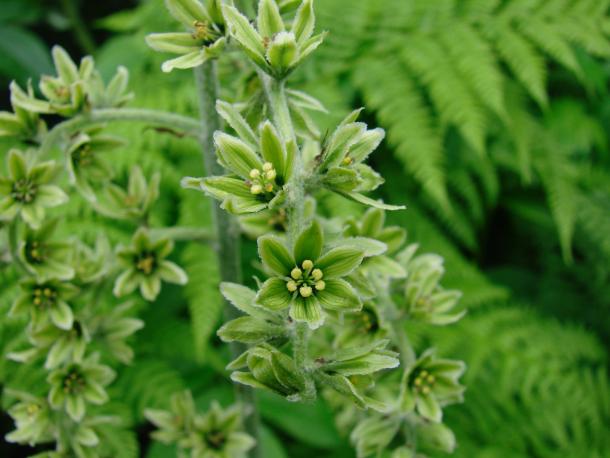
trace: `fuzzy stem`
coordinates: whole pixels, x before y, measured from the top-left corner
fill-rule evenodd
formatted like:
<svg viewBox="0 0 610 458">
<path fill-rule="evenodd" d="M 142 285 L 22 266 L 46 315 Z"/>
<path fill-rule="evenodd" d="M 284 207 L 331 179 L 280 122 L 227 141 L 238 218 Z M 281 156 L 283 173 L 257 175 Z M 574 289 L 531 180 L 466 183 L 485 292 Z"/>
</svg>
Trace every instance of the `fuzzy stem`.
<svg viewBox="0 0 610 458">
<path fill-rule="evenodd" d="M 84 113 L 62 122 L 53 127 L 45 137 L 39 149 L 39 154 L 44 157 L 59 141 L 62 137 L 66 137 L 79 130 L 89 127 L 107 123 L 123 121 L 140 122 L 157 126 L 166 129 L 171 129 L 189 135 L 198 135 L 201 131 L 200 125 L 196 119 L 172 113 L 149 109 L 133 108 L 109 108 L 107 109 L 95 109 L 88 113 Z"/>
<path fill-rule="evenodd" d="M 293 246 L 298 235 L 303 229 L 305 224 L 304 217 L 305 189 L 302 158 L 298 150 L 293 165 L 292 175 L 285 187 L 288 222 L 287 235 L 288 245 Z M 260 71 L 259 76 L 263 85 L 273 120 L 280 134 L 285 142 L 293 143 L 293 147 L 297 148 L 297 140 L 289 109 L 284 80 L 275 80 Z M 310 333 L 307 323 L 295 323 L 293 338 L 293 355 L 297 366 L 302 372 L 307 382 L 307 391 L 304 396 L 310 398 L 315 398 L 315 388 L 311 376 L 307 371 L 309 364 L 309 339 Z"/>
<path fill-rule="evenodd" d="M 204 165 L 208 176 L 217 175 L 222 175 L 226 172 L 216 159 L 214 140 L 214 133 L 221 128 L 220 120 L 215 107 L 218 94 L 218 82 L 215 62 L 209 61 L 196 68 L 194 72 L 198 90 L 201 121 L 201 133 L 200 140 L 202 148 Z M 214 200 L 212 214 L 216 235 L 215 249 L 218 257 L 221 281 L 238 283 L 242 281 L 240 250 L 240 230 L 234 218 L 220 208 L 219 204 Z M 234 384 L 237 398 L 247 412 L 245 424 L 246 431 L 259 442 L 259 418 L 256 406 L 256 399 L 252 388 L 241 384 Z M 241 315 L 232 305 L 225 301 L 224 312 L 225 323 Z M 233 341 L 230 345 L 233 358 L 238 357 L 247 349 L 246 345 Z M 252 458 L 262 455 L 258 445 L 251 453 Z"/>
</svg>

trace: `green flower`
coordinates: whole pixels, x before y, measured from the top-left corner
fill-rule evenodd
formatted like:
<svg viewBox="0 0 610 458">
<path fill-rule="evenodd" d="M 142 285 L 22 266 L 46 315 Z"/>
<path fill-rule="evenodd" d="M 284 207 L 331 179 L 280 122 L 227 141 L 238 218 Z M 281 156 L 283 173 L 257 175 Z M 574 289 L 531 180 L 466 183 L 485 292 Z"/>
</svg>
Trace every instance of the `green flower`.
<svg viewBox="0 0 610 458">
<path fill-rule="evenodd" d="M 429 349 L 420 356 L 416 362 L 406 369 L 402 379 L 400 401 L 402 410 L 406 412 L 416 410 L 419 415 L 428 420 L 438 423 L 442 421 L 442 407 L 451 404 L 462 402 L 463 398 L 464 387 L 457 382 L 465 370 L 465 364 L 461 361 L 436 358 L 433 350 Z"/>
<path fill-rule="evenodd" d="M 103 200 L 99 202 L 94 202 L 95 208 L 101 213 L 111 218 L 130 220 L 140 220 L 146 217 L 152 206 L 159 196 L 160 174 L 156 173 L 147 181 L 142 172 L 141 167 L 133 166 L 130 172 L 126 190 L 115 184 L 106 184 L 103 188 Z"/>
<path fill-rule="evenodd" d="M 398 255 L 398 259 L 407 271 L 407 278 L 404 290 L 405 301 L 404 305 L 410 319 L 416 320 L 436 325 L 447 325 L 458 321 L 466 314 L 466 310 L 453 311 L 462 295 L 460 291 L 454 290 L 446 290 L 439 284 L 444 273 L 443 258 L 434 254 L 425 254 L 414 257 L 417 246 L 411 245 Z"/>
<path fill-rule="evenodd" d="M 256 297 L 256 303 L 271 310 L 277 311 L 289 308 L 289 316 L 296 321 L 307 322 L 311 329 L 316 329 L 324 323 L 322 308 L 335 312 L 347 312 L 361 310 L 362 303 L 354 288 L 342 278 L 350 273 L 361 264 L 365 253 L 350 245 L 336 247 L 323 254 L 324 237 L 319 223 L 315 220 L 309 228 L 305 229 L 298 237 L 291 252 L 280 239 L 274 236 L 264 236 L 258 239 L 259 254 L 266 269 L 274 276 L 264 282 Z"/>
<path fill-rule="evenodd" d="M 275 0 L 262 0 L 259 4 L 256 28 L 251 25 L 248 19 L 232 6 L 223 5 L 222 9 L 231 37 L 237 41 L 252 61 L 264 71 L 278 79 L 283 79 L 290 73 L 310 54 L 323 42 L 324 34 L 313 35 L 315 24 L 315 18 L 313 8 L 313 0 L 304 0 L 298 10 L 291 27 L 287 28 L 281 16 L 279 8 Z"/>
<path fill-rule="evenodd" d="M 40 118 L 39 114 L 22 108 L 15 102 L 15 98 L 25 98 L 34 96 L 32 85 L 28 81 L 28 92 L 27 94 L 13 81 L 10 85 L 12 112 L 8 112 L 4 111 L 0 112 L 0 137 L 8 136 L 9 137 L 16 137 L 20 139 L 33 141 L 40 143 L 42 136 L 48 131 L 45 122 Z"/>
<path fill-rule="evenodd" d="M 145 417 L 158 428 L 151 435 L 153 439 L 167 444 L 176 443 L 183 448 L 187 445 L 184 442 L 188 440 L 190 433 L 194 430 L 196 413 L 195 405 L 190 391 L 185 391 L 172 395 L 170 402 L 170 411 L 151 409 L 146 409 L 144 412 Z"/>
<path fill-rule="evenodd" d="M 144 321 L 133 317 L 135 302 L 130 301 L 112 308 L 109 312 L 95 315 L 91 320 L 91 328 L 95 331 L 96 339 L 100 346 L 116 359 L 124 364 L 130 364 L 133 359 L 134 353 L 131 347 L 126 343 L 126 339 L 133 335 L 137 331 L 144 327 Z"/>
<path fill-rule="evenodd" d="M 201 179 L 188 177 L 183 180 L 182 186 L 202 191 L 215 198 L 222 201 L 222 208 L 234 214 L 256 213 L 268 208 L 277 209 L 284 200 L 283 186 L 290 178 L 295 150 L 294 143 L 285 144 L 272 124 L 267 120 L 261 127 L 259 136 L 255 135 L 240 114 L 229 105 L 220 102 L 219 111 L 240 134 L 240 138 L 221 132 L 216 132 L 214 137 L 217 150 L 218 162 L 233 174 L 225 176 L 215 176 Z"/>
<path fill-rule="evenodd" d="M 247 456 L 247 452 L 255 445 L 254 439 L 242 432 L 242 412 L 236 405 L 223 410 L 216 401 L 212 402 L 210 410 L 202 415 L 196 412 L 191 393 L 187 391 L 172 396 L 170 411 L 146 410 L 144 415 L 159 429 L 151 434 L 153 438 L 165 443 L 176 443 L 182 452 L 188 452 L 192 458 L 242 458 Z"/>
<path fill-rule="evenodd" d="M 53 240 L 52 237 L 57 225 L 57 220 L 51 220 L 43 224 L 38 230 L 33 230 L 27 227 L 19 245 L 19 258 L 28 271 L 37 277 L 38 280 L 43 281 L 49 279 L 69 280 L 73 278 L 75 273 L 70 264 L 72 252 L 72 245 L 67 242 L 58 242 Z"/>
<path fill-rule="evenodd" d="M 73 261 L 75 272 L 75 277 L 78 283 L 88 284 L 97 282 L 108 273 L 110 266 L 110 262 L 111 246 L 105 234 L 100 234 L 97 239 L 93 248 L 79 241 L 75 244 L 73 256 Z"/>
<path fill-rule="evenodd" d="M 49 374 L 47 380 L 51 386 L 48 398 L 51 406 L 54 410 L 64 409 L 74 421 L 79 422 L 85 415 L 87 402 L 98 405 L 105 403 L 109 399 L 104 387 L 115 378 L 114 371 L 108 367 L 98 363 L 98 355 L 94 354 L 80 363 L 72 363 L 62 368 L 55 370 Z"/>
<path fill-rule="evenodd" d="M 265 389 L 285 397 L 292 401 L 302 400 L 307 389 L 305 380 L 297 368 L 294 360 L 269 344 L 261 344 L 248 350 L 226 367 L 231 370 L 247 368 L 249 372 L 236 371 L 231 374 L 231 380 L 255 388 Z"/>
<path fill-rule="evenodd" d="M 74 184 L 81 194 L 89 200 L 96 201 L 96 196 L 92 185 L 107 182 L 112 176 L 113 170 L 109 163 L 103 157 L 103 153 L 110 151 L 122 145 L 122 141 L 116 137 L 112 136 L 99 134 L 99 129 L 80 133 L 71 139 L 66 151 L 67 163 L 67 168 L 71 183 Z"/>
<path fill-rule="evenodd" d="M 39 398 L 24 392 L 12 392 L 8 393 L 17 398 L 20 401 L 8 409 L 8 413 L 12 418 L 15 423 L 15 430 L 9 433 L 5 437 L 6 441 L 10 443 L 29 444 L 30 446 L 51 441 L 55 437 L 56 429 L 55 423 L 51 416 L 51 412 L 47 400 L 43 398 Z"/>
<path fill-rule="evenodd" d="M 71 329 L 63 329 L 48 325 L 32 333 L 31 339 L 34 345 L 40 349 L 44 349 L 46 353 L 45 368 L 49 370 L 54 369 L 67 362 L 73 362 L 80 363 L 83 359 L 88 344 L 91 340 L 90 334 L 84 324 L 74 319 Z"/>
<path fill-rule="evenodd" d="M 35 279 L 27 279 L 21 283 L 21 288 L 22 292 L 14 302 L 10 312 L 13 316 L 29 312 L 31 316 L 32 323 L 35 329 L 45 324 L 50 320 L 54 325 L 61 329 L 71 330 L 74 320 L 73 312 L 67 301 L 74 297 L 80 291 L 75 286 L 55 280 L 40 281 Z"/>
<path fill-rule="evenodd" d="M 366 205 L 386 210 L 400 210 L 406 207 L 388 205 L 365 196 L 361 193 L 372 191 L 384 182 L 383 178 L 369 166 L 363 163 L 378 146 L 385 136 L 383 129 L 368 130 L 366 124 L 356 121 L 362 109 L 358 109 L 348 115 L 322 145 L 320 153 L 316 163 L 318 173 L 322 174 L 322 183 L 329 189 L 347 198 Z"/>
<path fill-rule="evenodd" d="M 386 337 L 388 333 L 377 306 L 373 301 L 364 302 L 363 307 L 360 313 L 345 315 L 343 325 L 339 328 L 336 343 L 341 346 L 352 345 L 359 343 L 366 344 Z"/>
<path fill-rule="evenodd" d="M 55 207 L 68 201 L 68 196 L 57 186 L 49 184 L 55 175 L 55 165 L 54 161 L 43 162 L 32 166 L 28 164 L 23 154 L 17 150 L 11 150 L 7 156 L 7 166 L 9 178 L 0 178 L 0 219 L 11 220 L 18 215 L 31 227 L 35 229 L 40 227 L 45 217 L 45 208 Z"/>
<path fill-rule="evenodd" d="M 207 0 L 205 7 L 197 0 L 169 0 L 165 2 L 170 14 L 186 28 L 188 32 L 158 33 L 149 34 L 146 38 L 147 44 L 156 51 L 165 52 L 179 55 L 179 57 L 164 62 L 161 69 L 165 72 L 171 72 L 174 68 L 186 69 L 198 66 L 210 59 L 218 57 L 224 49 L 226 40 L 224 36 L 224 19 L 220 10 L 220 0 Z"/>
<path fill-rule="evenodd" d="M 171 283 L 182 285 L 186 284 L 188 278 L 186 273 L 176 264 L 165 259 L 173 249 L 173 243 L 170 239 L 151 240 L 146 230 L 141 228 L 134 235 L 131 246 L 121 248 L 118 252 L 119 260 L 127 269 L 119 275 L 115 282 L 113 291 L 116 297 L 120 297 L 130 293 L 139 287 L 141 295 L 148 301 L 154 301 L 160 292 L 162 280 Z"/>
</svg>

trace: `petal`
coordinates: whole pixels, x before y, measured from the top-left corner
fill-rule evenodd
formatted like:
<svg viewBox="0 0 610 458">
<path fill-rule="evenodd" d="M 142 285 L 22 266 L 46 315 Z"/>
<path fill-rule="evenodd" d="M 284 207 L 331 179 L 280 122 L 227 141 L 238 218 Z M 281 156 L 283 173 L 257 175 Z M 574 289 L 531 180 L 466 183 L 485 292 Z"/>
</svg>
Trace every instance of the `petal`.
<svg viewBox="0 0 610 458">
<path fill-rule="evenodd" d="M 285 309 L 289 306 L 292 298 L 292 294 L 288 290 L 286 286 L 286 282 L 280 278 L 274 277 L 265 281 L 257 295 L 255 300 L 257 304 L 268 309 L 276 311 Z"/>
<path fill-rule="evenodd" d="M 417 409 L 421 416 L 429 420 L 437 423 L 441 422 L 442 418 L 442 410 L 436 399 L 432 393 L 426 394 L 418 393 L 416 397 L 416 403 Z"/>
<path fill-rule="evenodd" d="M 325 278 L 341 277 L 347 275 L 357 268 L 362 262 L 364 255 L 362 251 L 356 248 L 348 246 L 340 246 L 329 251 L 316 262 L 316 267 L 320 268 L 323 271 Z"/>
<path fill-rule="evenodd" d="M 74 421 L 79 422 L 84 416 L 86 410 L 85 399 L 81 396 L 76 396 L 72 395 L 66 397 L 66 411 L 68 414 Z"/>
<path fill-rule="evenodd" d="M 30 171 L 29 175 L 31 180 L 39 184 L 44 184 L 49 182 L 54 177 L 56 170 L 56 165 L 55 161 L 46 161 L 34 165 Z"/>
<path fill-rule="evenodd" d="M 282 276 L 288 275 L 295 266 L 294 260 L 285 245 L 276 237 L 268 235 L 259 238 L 258 243 L 258 252 L 264 264 L 275 273 Z"/>
<path fill-rule="evenodd" d="M 65 395 L 60 385 L 56 384 L 51 387 L 49 392 L 48 399 L 50 406 L 55 409 L 59 409 L 62 405 L 65 399 Z"/>
<path fill-rule="evenodd" d="M 289 313 L 291 318 L 299 322 L 307 322 L 309 328 L 313 330 L 319 328 L 324 322 L 324 316 L 320 305 L 317 299 L 313 296 L 307 298 L 303 298 L 299 296 L 292 302 Z"/>
<path fill-rule="evenodd" d="M 158 268 L 158 272 L 162 280 L 171 283 L 182 285 L 186 284 L 188 281 L 188 277 L 185 271 L 175 263 L 168 261 L 162 261 Z"/>
<path fill-rule="evenodd" d="M 304 230 L 298 237 L 295 243 L 294 250 L 294 255 L 296 263 L 300 267 L 304 260 L 311 260 L 315 262 L 320 256 L 324 242 L 324 238 L 321 226 L 315 219 L 311 225 L 311 226 Z"/>
<path fill-rule="evenodd" d="M 218 149 L 217 153 L 220 161 L 223 165 L 227 166 L 230 170 L 244 178 L 247 179 L 251 170 L 256 169 L 260 170 L 262 167 L 262 163 L 252 148 L 247 144 L 238 138 L 221 132 L 216 132 L 214 136 L 214 142 Z"/>
<path fill-rule="evenodd" d="M 51 185 L 41 185 L 38 189 L 36 196 L 36 203 L 45 207 L 54 207 L 66 203 L 68 200 L 68 196 L 62 189 L 57 186 Z"/>
<path fill-rule="evenodd" d="M 325 289 L 321 291 L 316 291 L 316 296 L 323 307 L 331 310 L 342 311 L 359 311 L 362 307 L 362 303 L 360 299 L 357 295 L 354 289 L 349 283 L 344 280 L 338 279 L 330 279 L 326 281 Z"/>
<path fill-rule="evenodd" d="M 203 190 L 208 194 L 218 199 L 224 199 L 232 195 L 245 198 L 253 196 L 249 189 L 249 186 L 241 179 L 222 176 L 218 177 L 211 177 L 203 179 L 200 185 Z"/>
<path fill-rule="evenodd" d="M 8 170 L 13 181 L 16 181 L 27 177 L 27 165 L 25 159 L 23 155 L 20 151 L 14 149 L 8 152 L 7 161 Z"/>
<path fill-rule="evenodd" d="M 170 72 L 174 69 L 187 69 L 191 68 L 196 67 L 202 64 L 209 58 L 207 54 L 200 49 L 197 50 L 173 59 L 168 60 L 163 63 L 161 68 L 163 72 Z"/>
<path fill-rule="evenodd" d="M 154 275 L 150 276 L 144 277 L 140 284 L 140 291 L 142 295 L 146 300 L 150 301 L 154 301 L 158 295 L 160 291 L 161 287 L 161 281 L 159 277 Z"/>
<path fill-rule="evenodd" d="M 44 207 L 41 206 L 34 203 L 28 205 L 24 205 L 21 210 L 21 215 L 24 221 L 34 230 L 39 229 L 41 225 L 45 215 Z"/>
<path fill-rule="evenodd" d="M 77 442 L 88 447 L 93 447 L 99 443 L 99 438 L 92 428 L 82 426 L 77 429 L 75 437 Z"/>
<path fill-rule="evenodd" d="M 21 207 L 17 202 L 16 202 L 9 196 L 0 201 L 0 219 L 5 220 L 12 220 L 16 215 Z"/>
<path fill-rule="evenodd" d="M 278 174 L 283 178 L 285 166 L 285 157 L 286 155 L 285 150 L 278 133 L 274 126 L 268 121 L 266 121 L 261 128 L 260 147 L 263 158 L 268 162 L 272 163 Z"/>
<path fill-rule="evenodd" d="M 100 405 L 104 403 L 108 400 L 108 396 L 104 388 L 98 383 L 89 381 L 83 393 L 86 400 L 94 404 Z"/>
<path fill-rule="evenodd" d="M 55 306 L 50 309 L 50 316 L 53 323 L 58 327 L 65 330 L 70 330 L 73 324 L 74 318 L 72 310 L 68 304 L 60 300 Z"/>
<path fill-rule="evenodd" d="M 139 284 L 141 280 L 140 275 L 133 269 L 129 269 L 125 271 L 116 279 L 113 290 L 113 294 L 117 297 L 121 297 L 134 291 Z"/>
</svg>

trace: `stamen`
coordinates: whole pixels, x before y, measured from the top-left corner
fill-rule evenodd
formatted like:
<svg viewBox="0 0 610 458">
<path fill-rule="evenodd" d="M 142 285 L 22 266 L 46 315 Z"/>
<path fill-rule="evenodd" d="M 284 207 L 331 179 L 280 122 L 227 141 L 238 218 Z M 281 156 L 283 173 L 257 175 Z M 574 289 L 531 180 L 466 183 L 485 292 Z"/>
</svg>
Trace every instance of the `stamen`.
<svg viewBox="0 0 610 458">
<path fill-rule="evenodd" d="M 314 264 L 313 263 L 311 260 L 307 259 L 308 260 L 304 260 L 302 264 L 303 269 L 308 270 L 312 269 Z"/>
<path fill-rule="evenodd" d="M 317 268 L 313 270 L 311 274 L 314 279 L 315 280 L 317 281 L 322 279 L 323 275 L 323 271 Z"/>
<path fill-rule="evenodd" d="M 250 189 L 250 192 L 255 195 L 261 194 L 263 191 L 263 189 L 261 185 L 255 184 L 256 185 L 252 185 Z"/>
<path fill-rule="evenodd" d="M 316 289 L 317 290 L 321 291 L 325 289 L 325 282 L 322 280 L 318 281 L 314 285 Z"/>
<path fill-rule="evenodd" d="M 291 277 L 296 280 L 300 279 L 302 276 L 302 270 L 297 267 L 295 267 L 291 272 Z"/>
<path fill-rule="evenodd" d="M 295 292 L 296 291 L 298 287 L 296 282 L 291 280 L 286 283 L 286 285 L 287 289 L 291 292 Z"/>
<path fill-rule="evenodd" d="M 301 296 L 305 298 L 310 297 L 312 294 L 312 288 L 309 286 L 302 286 L 299 290 Z"/>
<path fill-rule="evenodd" d="M 258 178 L 260 176 L 261 172 L 257 169 L 252 169 L 249 174 L 250 177 L 254 179 Z"/>
<path fill-rule="evenodd" d="M 267 162 L 263 164 L 263 171 L 268 172 L 272 170 L 273 168 L 273 164 L 269 163 L 271 162 Z"/>
</svg>

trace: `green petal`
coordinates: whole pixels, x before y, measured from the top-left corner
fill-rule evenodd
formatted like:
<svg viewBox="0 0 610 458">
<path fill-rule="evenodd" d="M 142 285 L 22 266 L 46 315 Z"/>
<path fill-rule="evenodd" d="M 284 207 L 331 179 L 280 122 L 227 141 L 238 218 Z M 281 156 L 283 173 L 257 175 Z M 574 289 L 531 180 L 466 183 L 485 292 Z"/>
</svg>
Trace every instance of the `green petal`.
<svg viewBox="0 0 610 458">
<path fill-rule="evenodd" d="M 321 291 L 316 291 L 316 296 L 323 307 L 331 310 L 342 311 L 359 311 L 362 307 L 362 302 L 351 285 L 344 280 L 338 279 L 330 279 L 326 281 L 325 289 Z"/>
<path fill-rule="evenodd" d="M 79 422 L 84 417 L 86 409 L 85 401 L 82 396 L 66 396 L 66 411 L 68 414 L 74 421 Z"/>
<path fill-rule="evenodd" d="M 162 65 L 161 68 L 163 72 L 168 73 L 175 69 L 187 69 L 196 67 L 202 64 L 208 60 L 209 56 L 202 50 L 197 50 L 176 58 L 165 61 Z"/>
<path fill-rule="evenodd" d="M 307 298 L 303 298 L 299 296 L 292 303 L 290 309 L 290 317 L 294 320 L 300 322 L 307 322 L 309 328 L 313 330 L 319 328 L 324 322 L 324 317 L 321 306 L 317 299 L 313 296 Z"/>
<path fill-rule="evenodd" d="M 262 169 L 262 163 L 252 148 L 240 139 L 221 132 L 216 132 L 214 136 L 214 141 L 218 149 L 218 156 L 221 162 L 229 168 L 229 169 L 243 178 L 248 179 L 251 169 Z"/>
<path fill-rule="evenodd" d="M 91 447 L 96 446 L 99 442 L 99 438 L 93 429 L 88 427 L 80 426 L 76 432 L 75 438 L 78 443 L 86 446 Z"/>
<path fill-rule="evenodd" d="M 31 296 L 28 294 L 23 294 L 18 296 L 14 302 L 9 312 L 9 316 L 17 316 L 25 313 L 29 310 L 31 303 Z"/>
<path fill-rule="evenodd" d="M 258 243 L 258 252 L 264 264 L 275 273 L 282 276 L 287 276 L 295 266 L 295 262 L 285 245 L 277 238 L 273 236 L 268 235 L 259 238 Z"/>
<path fill-rule="evenodd" d="M 53 369 L 58 366 L 64 361 L 66 360 L 72 350 L 71 345 L 67 339 L 58 339 L 53 345 L 50 350 L 47 356 L 45 363 L 45 369 Z"/>
<path fill-rule="evenodd" d="M 332 249 L 320 258 L 316 263 L 316 267 L 320 268 L 324 274 L 324 278 L 332 278 L 345 276 L 357 268 L 362 262 L 364 255 L 362 251 L 350 246 L 343 246 Z"/>
<path fill-rule="evenodd" d="M 117 297 L 120 297 L 131 293 L 136 289 L 140 282 L 140 277 L 138 273 L 133 269 L 129 269 L 125 271 L 116 279 L 113 290 L 113 294 Z"/>
<path fill-rule="evenodd" d="M 403 205 L 392 205 L 386 204 L 381 201 L 375 200 L 356 192 L 345 192 L 338 190 L 333 190 L 336 192 L 344 197 L 345 197 L 356 202 L 376 208 L 392 211 L 400 210 L 404 210 L 406 207 Z"/>
<path fill-rule="evenodd" d="M 160 291 L 161 287 L 161 281 L 159 277 L 154 275 L 150 276 L 144 277 L 140 283 L 140 291 L 142 295 L 146 300 L 150 301 L 154 301 L 158 295 Z"/>
<path fill-rule="evenodd" d="M 56 170 L 56 165 L 55 161 L 44 161 L 46 162 L 41 162 L 33 166 L 29 173 L 30 179 L 38 184 L 43 184 L 47 183 L 52 180 L 55 174 Z"/>
<path fill-rule="evenodd" d="M 146 36 L 145 40 L 148 46 L 157 51 L 178 54 L 185 54 L 197 51 L 199 51 L 204 43 L 204 41 L 194 37 L 192 33 L 184 32 L 173 32 L 171 33 L 153 33 Z"/>
<path fill-rule="evenodd" d="M 388 247 L 388 253 L 393 253 L 401 247 L 405 241 L 407 235 L 405 229 L 398 227 L 389 227 L 383 229 L 377 236 L 376 238 L 381 241 L 385 243 Z"/>
<path fill-rule="evenodd" d="M 367 237 L 377 238 L 376 236 L 383 228 L 385 220 L 385 213 L 381 210 L 372 208 L 367 210 L 362 218 L 361 223 L 362 230 L 360 235 Z"/>
<path fill-rule="evenodd" d="M 418 393 L 416 397 L 416 403 L 417 409 L 420 415 L 425 418 L 431 421 L 438 423 L 442 421 L 442 410 L 435 397 L 431 393 L 429 394 Z"/>
<path fill-rule="evenodd" d="M 292 298 L 292 294 L 287 289 L 285 280 L 275 277 L 265 281 L 257 295 L 255 300 L 257 304 L 274 311 L 286 309 L 290 304 Z"/>
<path fill-rule="evenodd" d="M 36 203 L 31 204 L 22 206 L 21 215 L 23 219 L 31 228 L 35 230 L 40 228 L 44 219 L 45 213 L 44 207 L 41 206 Z"/>
<path fill-rule="evenodd" d="M 262 155 L 265 160 L 273 164 L 278 174 L 282 177 L 284 177 L 285 159 L 286 154 L 282 142 L 278 133 L 274 126 L 268 121 L 266 121 L 261 128 L 260 146 Z"/>
<path fill-rule="evenodd" d="M 100 405 L 104 403 L 108 400 L 108 396 L 104 388 L 98 383 L 89 381 L 83 393 L 86 400 L 94 404 Z"/>
<path fill-rule="evenodd" d="M 261 202 L 255 195 L 251 195 L 248 197 L 239 197 L 235 196 L 229 197 L 221 203 L 221 208 L 232 214 L 239 215 L 258 212 L 266 209 L 268 205 L 266 202 Z"/>
<path fill-rule="evenodd" d="M 16 181 L 27 177 L 27 165 L 25 159 L 23 155 L 20 151 L 16 150 L 12 150 L 8 152 L 7 160 L 7 164 L 9 173 L 13 181 Z"/>
<path fill-rule="evenodd" d="M 48 400 L 52 408 L 57 409 L 61 408 L 63 404 L 65 399 L 65 395 L 62 389 L 61 385 L 54 384 L 49 391 Z"/>
<path fill-rule="evenodd" d="M 74 318 L 72 310 L 68 304 L 60 300 L 55 306 L 50 309 L 50 316 L 53 323 L 58 327 L 65 330 L 70 330 L 73 324 Z"/>
<path fill-rule="evenodd" d="M 0 201 L 0 219 L 5 220 L 12 220 L 16 215 L 21 207 L 21 205 L 14 201 L 12 197 L 9 196 Z"/>
<path fill-rule="evenodd" d="M 188 280 L 188 276 L 184 270 L 174 263 L 169 261 L 162 261 L 158 269 L 158 272 L 162 280 L 171 283 L 182 285 L 186 284 Z"/>
<path fill-rule="evenodd" d="M 284 31 L 284 24 L 277 4 L 275 0 L 261 0 L 258 5 L 257 24 L 258 32 L 264 37 L 272 37 L 279 32 Z"/>
<path fill-rule="evenodd" d="M 57 186 L 49 185 L 41 185 L 38 189 L 36 196 L 36 203 L 45 207 L 54 207 L 66 203 L 68 200 L 68 196 L 62 189 Z"/>
<path fill-rule="evenodd" d="M 244 198 L 253 197 L 247 184 L 242 179 L 220 176 L 222 177 L 211 177 L 203 179 L 200 186 L 205 192 L 214 197 L 221 200 L 233 195 Z"/>
<path fill-rule="evenodd" d="M 315 262 L 320 256 L 324 242 L 324 238 L 321 226 L 315 219 L 311 225 L 311 226 L 304 230 L 297 238 L 294 249 L 294 255 L 296 263 L 300 267 L 304 260 L 310 260 Z"/>
<path fill-rule="evenodd" d="M 383 129 L 377 128 L 378 129 L 369 130 L 364 133 L 358 142 L 351 147 L 349 151 L 349 155 L 356 163 L 364 161 L 379 145 L 386 135 Z"/>
</svg>

